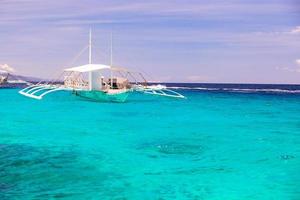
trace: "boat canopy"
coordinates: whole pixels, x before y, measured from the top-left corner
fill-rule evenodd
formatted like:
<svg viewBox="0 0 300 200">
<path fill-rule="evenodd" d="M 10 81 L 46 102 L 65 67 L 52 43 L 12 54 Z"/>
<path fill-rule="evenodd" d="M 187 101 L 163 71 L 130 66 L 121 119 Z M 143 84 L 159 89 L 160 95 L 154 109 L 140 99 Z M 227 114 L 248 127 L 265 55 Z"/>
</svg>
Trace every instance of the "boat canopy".
<svg viewBox="0 0 300 200">
<path fill-rule="evenodd" d="M 68 68 L 63 71 L 67 71 L 78 72 L 84 73 L 82 72 L 90 72 L 100 70 L 106 69 L 110 69 L 111 67 L 107 65 L 99 64 L 88 64 L 84 65 L 76 67 Z"/>
</svg>

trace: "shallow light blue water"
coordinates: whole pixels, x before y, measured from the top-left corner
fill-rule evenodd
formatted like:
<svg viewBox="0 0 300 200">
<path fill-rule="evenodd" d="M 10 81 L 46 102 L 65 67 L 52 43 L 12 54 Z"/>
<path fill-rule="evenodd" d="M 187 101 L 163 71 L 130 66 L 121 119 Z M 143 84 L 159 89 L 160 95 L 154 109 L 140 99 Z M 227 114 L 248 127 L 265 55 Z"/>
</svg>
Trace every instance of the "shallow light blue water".
<svg viewBox="0 0 300 200">
<path fill-rule="evenodd" d="M 130 96 L 128 103 L 100 103 L 85 101 L 64 92 L 50 95 L 41 101 L 29 99 L 19 95 L 16 89 L 1 89 L 0 97 L 0 199 L 49 199 L 53 198 L 72 199 L 198 199 L 208 200 L 281 199 L 300 200 L 300 95 L 278 94 L 271 94 L 182 91 L 189 99 L 179 100 L 135 94 Z"/>
</svg>

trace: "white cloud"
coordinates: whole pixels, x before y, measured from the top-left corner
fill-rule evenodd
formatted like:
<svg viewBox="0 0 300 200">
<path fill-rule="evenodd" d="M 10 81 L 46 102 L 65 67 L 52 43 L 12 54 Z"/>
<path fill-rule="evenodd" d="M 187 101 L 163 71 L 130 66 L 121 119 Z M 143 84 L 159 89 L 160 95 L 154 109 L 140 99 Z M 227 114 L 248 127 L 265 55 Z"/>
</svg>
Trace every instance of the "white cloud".
<svg viewBox="0 0 300 200">
<path fill-rule="evenodd" d="M 200 3 L 196 0 L 191 0 L 189 4 L 184 1 L 178 1 L 175 3 L 171 0 L 162 1 L 154 0 L 150 2 L 130 1 L 126 2 L 121 0 L 111 1 L 106 0 L 100 1 L 96 0 L 80 1 L 65 0 L 57 1 L 18 0 L 11 1 L 7 0 L 2 0 L 0 11 L 0 24 L 6 24 L 21 23 L 33 21 L 43 21 L 43 23 L 47 23 L 50 21 L 58 22 L 62 20 L 76 20 L 84 18 L 89 19 L 97 17 L 101 20 L 107 21 L 107 15 L 113 16 L 114 21 L 124 20 L 124 16 L 129 20 L 139 18 L 147 19 L 152 15 L 152 19 L 156 17 L 162 17 L 170 19 L 179 18 L 184 19 L 194 17 L 193 19 L 222 19 L 226 18 L 231 20 L 239 18 L 241 14 L 251 15 L 280 13 L 283 11 L 289 11 L 290 5 L 286 3 L 276 3 L 272 2 L 268 3 L 230 2 L 217 2 L 203 1 Z"/>
<path fill-rule="evenodd" d="M 186 78 L 188 82 L 209 82 L 214 80 L 215 79 L 209 76 L 203 75 L 191 75 Z"/>
<path fill-rule="evenodd" d="M 292 67 L 278 67 L 275 69 L 283 71 L 291 72 L 295 73 L 294 72 L 300 73 L 300 59 L 298 59 L 294 62 L 298 65 L 295 67 L 296 66 Z"/>
<path fill-rule="evenodd" d="M 2 65 L 0 65 L 0 70 L 2 70 L 8 72 L 14 72 L 15 70 L 13 68 L 6 64 Z"/>
<path fill-rule="evenodd" d="M 296 69 L 288 67 L 277 67 L 276 69 L 281 71 L 294 72 L 296 71 Z"/>
<path fill-rule="evenodd" d="M 289 32 L 292 34 L 300 34 L 300 26 L 298 26 L 296 27 Z"/>
</svg>

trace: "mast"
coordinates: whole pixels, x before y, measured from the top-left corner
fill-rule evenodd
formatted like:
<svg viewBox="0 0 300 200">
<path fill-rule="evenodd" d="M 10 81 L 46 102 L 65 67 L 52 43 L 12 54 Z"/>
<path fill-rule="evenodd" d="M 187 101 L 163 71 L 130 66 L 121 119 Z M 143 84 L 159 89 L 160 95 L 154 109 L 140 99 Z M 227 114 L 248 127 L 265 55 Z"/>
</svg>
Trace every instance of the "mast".
<svg viewBox="0 0 300 200">
<path fill-rule="evenodd" d="M 111 41 L 110 54 L 110 64 L 112 68 L 113 62 L 113 35 L 111 31 Z"/>
<path fill-rule="evenodd" d="M 110 49 L 110 61 L 111 71 L 110 69 L 111 75 L 110 73 L 111 77 L 111 89 L 113 86 L 113 74 L 112 70 L 113 64 L 113 34 L 111 31 L 111 39 L 110 37 L 111 41 L 111 42 L 110 46 L 111 44 Z"/>
<path fill-rule="evenodd" d="M 92 62 L 92 32 L 90 27 L 89 36 L 89 64 L 93 63 Z"/>
<path fill-rule="evenodd" d="M 90 27 L 89 36 L 89 64 L 93 63 L 92 62 L 92 32 Z M 89 81 L 89 85 L 88 83 L 89 87 L 89 90 L 92 90 L 92 72 L 90 72 L 88 73 Z"/>
</svg>

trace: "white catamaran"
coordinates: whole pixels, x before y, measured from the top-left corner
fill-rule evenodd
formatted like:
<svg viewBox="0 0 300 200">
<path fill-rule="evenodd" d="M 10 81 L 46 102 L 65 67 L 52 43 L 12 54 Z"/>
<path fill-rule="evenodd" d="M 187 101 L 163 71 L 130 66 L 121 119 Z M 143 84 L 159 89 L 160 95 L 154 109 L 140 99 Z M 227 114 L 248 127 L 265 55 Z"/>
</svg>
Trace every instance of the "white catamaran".
<svg viewBox="0 0 300 200">
<path fill-rule="evenodd" d="M 144 77 L 141 73 L 130 71 L 124 68 L 116 67 L 112 65 L 112 45 L 111 48 L 111 65 L 97 64 L 92 63 L 92 38 L 90 30 L 89 44 L 88 46 L 89 52 L 89 63 L 81 66 L 66 68 L 62 74 L 63 80 L 63 85 L 61 82 L 61 78 L 50 82 L 45 83 L 41 82 L 22 89 L 19 93 L 25 96 L 36 99 L 41 99 L 47 94 L 58 91 L 72 91 L 74 95 L 97 101 L 125 102 L 130 92 L 139 92 L 147 94 L 157 95 L 178 98 L 186 98 L 177 92 L 168 89 L 162 85 L 149 85 Z"/>
</svg>

